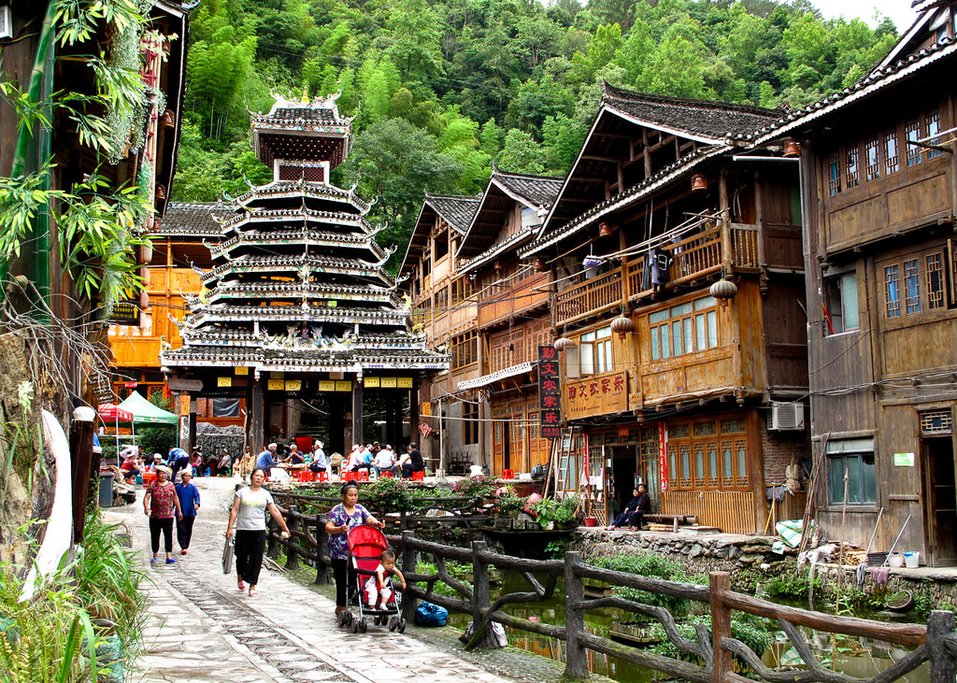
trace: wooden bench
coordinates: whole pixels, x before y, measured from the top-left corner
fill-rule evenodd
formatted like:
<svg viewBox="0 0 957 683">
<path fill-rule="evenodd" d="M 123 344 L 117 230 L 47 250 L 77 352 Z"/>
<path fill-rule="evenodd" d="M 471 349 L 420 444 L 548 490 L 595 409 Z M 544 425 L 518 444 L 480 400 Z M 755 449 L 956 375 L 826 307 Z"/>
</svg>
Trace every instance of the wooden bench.
<svg viewBox="0 0 957 683">
<path fill-rule="evenodd" d="M 670 524 L 673 532 L 677 532 L 679 525 L 691 525 L 696 524 L 697 520 L 696 515 L 683 515 L 661 514 L 652 513 L 643 515 L 642 520 L 643 522 L 663 524 Z"/>
</svg>

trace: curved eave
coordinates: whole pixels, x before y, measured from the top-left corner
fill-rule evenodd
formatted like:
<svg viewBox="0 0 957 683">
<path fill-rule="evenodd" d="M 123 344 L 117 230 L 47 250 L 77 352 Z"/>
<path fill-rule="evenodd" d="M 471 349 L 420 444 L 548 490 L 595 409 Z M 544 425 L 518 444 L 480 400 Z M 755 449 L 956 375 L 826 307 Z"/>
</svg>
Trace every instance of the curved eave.
<svg viewBox="0 0 957 683">
<path fill-rule="evenodd" d="M 256 301 L 267 299 L 271 302 L 286 301 L 297 304 L 304 300 L 320 300 L 363 301 L 388 304 L 397 308 L 400 304 L 391 291 L 375 291 L 371 289 L 356 288 L 342 289 L 314 287 L 276 286 L 268 287 L 242 288 L 238 287 L 218 289 L 213 290 L 207 297 L 207 303 L 211 305 L 220 301 L 238 300 L 245 301 Z"/>
<path fill-rule="evenodd" d="M 357 259 L 338 259 L 326 257 L 317 257 L 301 254 L 297 256 L 283 257 L 258 257 L 246 255 L 221 265 L 204 273 L 201 279 L 206 285 L 223 279 L 226 275 L 235 274 L 266 273 L 276 275 L 290 275 L 299 277 L 305 267 L 312 274 L 327 274 L 379 280 L 385 287 L 392 288 L 396 282 L 377 265 L 369 264 L 355 265 Z"/>
<path fill-rule="evenodd" d="M 498 256 L 505 252 L 513 250 L 518 248 L 522 245 L 531 240 L 537 231 L 537 227 L 533 227 L 517 233 L 504 240 L 493 245 L 490 250 L 466 262 L 458 267 L 458 275 L 463 275 L 475 270 L 483 265 L 491 262 Z"/>
<path fill-rule="evenodd" d="M 346 236 L 334 233 L 309 230 L 294 232 L 278 232 L 269 234 L 241 235 L 221 243 L 217 246 L 208 244 L 212 259 L 225 258 L 237 248 L 246 247 L 278 247 L 282 246 L 327 247 L 366 251 L 379 261 L 388 256 L 380 246 L 367 236 Z"/>
<path fill-rule="evenodd" d="M 323 183 L 290 183 L 286 181 L 255 187 L 234 200 L 240 207 L 247 208 L 261 200 L 304 199 L 313 199 L 347 204 L 357 209 L 357 215 L 365 216 L 371 208 L 371 204 L 362 200 L 351 191 Z"/>
<path fill-rule="evenodd" d="M 354 227 L 366 235 L 371 235 L 377 232 L 360 214 L 335 211 L 322 211 L 307 209 L 257 209 L 233 215 L 222 224 L 224 232 L 239 232 L 240 227 L 253 223 L 290 223 L 307 225 L 313 223 Z"/>
<path fill-rule="evenodd" d="M 198 329 L 204 325 L 218 323 L 255 322 L 266 323 L 276 322 L 297 323 L 332 323 L 346 325 L 356 324 L 375 325 L 405 326 L 409 320 L 408 313 L 401 311 L 369 311 L 361 309 L 335 308 L 315 308 L 309 307 L 304 310 L 301 306 L 284 306 L 262 307 L 248 306 L 250 307 L 234 307 L 230 310 L 222 311 L 200 310 L 186 323 L 193 329 Z"/>
</svg>

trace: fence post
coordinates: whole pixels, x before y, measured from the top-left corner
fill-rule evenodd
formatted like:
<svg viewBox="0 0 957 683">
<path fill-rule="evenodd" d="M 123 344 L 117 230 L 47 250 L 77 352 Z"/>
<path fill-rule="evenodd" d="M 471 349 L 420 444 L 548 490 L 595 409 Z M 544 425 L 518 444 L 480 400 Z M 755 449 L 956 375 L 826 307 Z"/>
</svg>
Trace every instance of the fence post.
<svg viewBox="0 0 957 683">
<path fill-rule="evenodd" d="M 271 515 L 267 521 L 267 549 L 266 556 L 271 559 L 275 560 L 279 554 L 279 544 L 277 531 L 278 527 L 272 518 Z"/>
<path fill-rule="evenodd" d="M 952 611 L 935 610 L 930 613 L 927 625 L 927 647 L 930 664 L 930 683 L 953 683 L 957 674 L 957 657 L 948 651 L 947 645 L 944 641 L 945 638 L 955 638 L 955 615 Z M 957 641 L 952 648 L 957 652 Z"/>
<path fill-rule="evenodd" d="M 730 591 L 730 574 L 726 572 L 713 572 L 709 574 L 713 656 L 711 666 L 711 683 L 722 683 L 733 670 L 732 654 L 722 647 L 722 639 L 732 637 L 731 626 L 731 611 L 724 606 L 724 594 Z"/>
<path fill-rule="evenodd" d="M 402 570 L 404 574 L 414 573 L 416 571 L 417 557 L 417 551 L 411 547 L 409 541 L 414 540 L 414 533 L 410 531 L 402 531 Z M 402 606 L 402 616 L 408 621 L 414 621 L 417 600 L 410 593 L 403 595 Z"/>
<path fill-rule="evenodd" d="M 315 537 L 317 541 L 316 552 L 317 559 L 316 564 L 317 572 L 315 582 L 317 584 L 330 584 L 329 567 L 324 558 L 323 554 L 327 547 L 327 535 L 325 531 L 325 526 L 326 520 L 324 515 L 316 514 L 316 530 Z"/>
<path fill-rule="evenodd" d="M 566 619 L 565 623 L 566 639 L 566 666 L 564 678 L 570 680 L 580 680 L 589 678 L 587 651 L 579 642 L 579 635 L 584 632 L 584 616 L 581 604 L 584 600 L 584 588 L 582 583 L 575 573 L 575 569 L 582 559 L 581 552 L 565 552 L 564 576 L 566 603 Z"/>
<path fill-rule="evenodd" d="M 300 522 L 298 515 L 298 506 L 291 505 L 287 508 L 288 512 L 286 519 L 287 527 L 290 533 L 289 538 L 285 541 L 286 555 L 286 569 L 291 570 L 297 570 L 299 566 L 298 542 L 296 536 Z"/>
<path fill-rule="evenodd" d="M 494 638 L 490 637 L 487 627 L 483 627 L 483 610 L 487 610 L 490 604 L 490 593 L 488 564 L 479 558 L 479 554 L 487 551 L 487 542 L 477 540 L 472 542 L 473 589 L 472 594 L 472 636 L 469 641 L 468 646 L 495 646 Z"/>
</svg>

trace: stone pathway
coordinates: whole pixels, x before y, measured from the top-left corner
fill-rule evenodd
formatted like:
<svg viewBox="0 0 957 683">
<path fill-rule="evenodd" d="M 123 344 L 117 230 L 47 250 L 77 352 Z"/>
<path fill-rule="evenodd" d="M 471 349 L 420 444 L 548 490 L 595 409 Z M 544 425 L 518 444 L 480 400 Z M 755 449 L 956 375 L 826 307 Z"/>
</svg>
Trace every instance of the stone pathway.
<svg viewBox="0 0 957 683">
<path fill-rule="evenodd" d="M 224 576 L 220 567 L 227 512 L 236 479 L 197 479 L 203 502 L 188 556 L 176 555 L 177 565 L 150 567 L 148 519 L 143 513 L 141 503 L 105 511 L 108 522 L 123 522 L 129 527 L 134 547 L 143 549 L 141 560 L 151 580 L 143 585 L 149 599 L 142 651 L 131 679 L 138 682 L 260 682 L 293 683 L 319 681 L 370 683 L 445 681 L 455 679 L 489 683 L 509 681 L 459 657 L 383 627 L 370 626 L 367 634 L 355 634 L 336 627 L 333 601 L 264 567 L 260 578 L 259 597 L 252 600 L 235 588 L 235 574 Z"/>
</svg>

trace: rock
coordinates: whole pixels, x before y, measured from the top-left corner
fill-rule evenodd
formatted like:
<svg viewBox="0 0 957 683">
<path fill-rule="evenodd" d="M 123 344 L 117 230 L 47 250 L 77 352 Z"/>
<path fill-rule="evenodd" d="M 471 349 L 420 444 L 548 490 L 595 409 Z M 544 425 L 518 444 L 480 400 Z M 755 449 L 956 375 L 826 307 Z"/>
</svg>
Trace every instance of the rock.
<svg viewBox="0 0 957 683">
<path fill-rule="evenodd" d="M 700 556 L 703 554 L 704 550 L 700 544 L 694 544 L 688 553 L 688 558 L 695 558 Z"/>
</svg>

